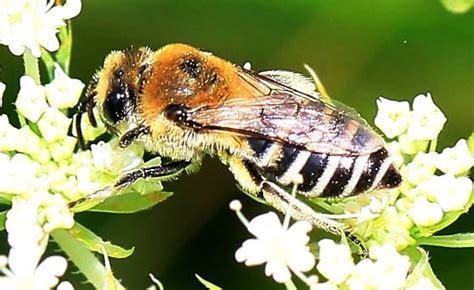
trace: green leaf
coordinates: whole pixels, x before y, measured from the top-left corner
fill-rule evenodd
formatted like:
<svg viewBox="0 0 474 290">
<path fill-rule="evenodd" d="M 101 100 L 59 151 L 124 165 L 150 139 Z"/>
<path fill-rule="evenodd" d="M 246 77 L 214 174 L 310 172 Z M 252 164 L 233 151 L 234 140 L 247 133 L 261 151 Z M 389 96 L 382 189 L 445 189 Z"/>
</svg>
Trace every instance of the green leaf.
<svg viewBox="0 0 474 290">
<path fill-rule="evenodd" d="M 346 203 L 350 201 L 350 198 L 346 198 L 345 200 L 333 200 L 329 202 L 328 199 L 320 198 L 304 198 L 302 197 L 300 198 L 306 200 L 306 203 L 310 205 L 312 204 L 327 211 L 329 213 L 336 214 L 340 214 L 344 213 L 344 207 Z"/>
<path fill-rule="evenodd" d="M 407 253 L 413 263 L 417 263 L 414 268 L 410 275 L 408 276 L 407 281 L 407 286 L 413 286 L 421 277 L 425 277 L 429 279 L 437 289 L 441 289 L 442 290 L 446 289 L 443 284 L 439 280 L 434 273 L 429 263 L 429 259 L 428 255 L 425 250 L 420 247 L 412 247 L 405 250 L 405 253 Z"/>
<path fill-rule="evenodd" d="M 77 240 L 69 231 L 62 229 L 57 229 L 50 234 L 59 246 L 60 246 L 61 250 L 65 252 L 69 258 L 76 266 L 80 271 L 96 289 L 104 289 L 104 286 L 109 285 L 110 274 L 104 266 L 88 248 L 82 243 Z M 119 283 L 114 277 L 116 288 L 125 289 Z"/>
<path fill-rule="evenodd" d="M 467 141 L 468 147 L 472 155 L 473 153 L 474 155 L 474 133 L 471 133 L 471 134 L 468 139 Z"/>
<path fill-rule="evenodd" d="M 223 289 L 219 287 L 204 279 L 197 274 L 195 274 L 196 278 L 209 290 L 221 290 Z"/>
<path fill-rule="evenodd" d="M 421 245 L 438 246 L 442 247 L 457 248 L 465 248 L 474 247 L 474 233 L 459 233 L 459 234 L 436 236 L 424 237 L 417 240 L 417 244 Z"/>
<path fill-rule="evenodd" d="M 4 230 L 5 228 L 6 217 L 7 211 L 3 211 L 1 212 L 0 213 L 0 230 Z"/>
<path fill-rule="evenodd" d="M 424 276 L 423 274 L 428 266 L 429 264 L 429 260 L 428 256 L 424 250 L 420 251 L 416 248 L 410 248 L 412 249 L 408 251 L 410 257 L 413 262 L 417 261 L 417 263 L 407 278 L 407 287 L 410 286 L 414 286 L 417 281 Z"/>
<path fill-rule="evenodd" d="M 110 197 L 90 210 L 96 212 L 119 213 L 133 213 L 145 210 L 150 208 L 172 195 L 172 193 L 168 192 L 153 192 L 144 194 L 134 191 Z"/>
<path fill-rule="evenodd" d="M 11 194 L 1 193 L 0 194 L 0 204 L 10 205 L 12 204 L 11 200 L 12 196 Z"/>
<path fill-rule="evenodd" d="M 79 242 L 85 246 L 88 250 L 100 253 L 106 252 L 109 257 L 118 258 L 125 258 L 130 256 L 133 252 L 135 248 L 128 249 L 128 250 L 105 241 L 87 228 L 76 222 L 73 228 L 69 230 L 69 233 Z"/>
</svg>

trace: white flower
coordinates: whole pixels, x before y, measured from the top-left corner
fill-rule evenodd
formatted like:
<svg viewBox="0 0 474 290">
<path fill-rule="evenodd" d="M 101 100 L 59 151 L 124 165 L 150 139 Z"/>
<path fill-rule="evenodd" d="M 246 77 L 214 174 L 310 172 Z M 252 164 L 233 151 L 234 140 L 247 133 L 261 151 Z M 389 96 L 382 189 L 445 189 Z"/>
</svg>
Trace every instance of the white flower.
<svg viewBox="0 0 474 290">
<path fill-rule="evenodd" d="M 92 178 L 91 173 L 91 169 L 86 167 L 79 167 L 77 170 L 77 184 L 73 190 L 69 190 L 69 192 L 64 193 L 68 196 L 71 194 L 76 191 L 82 195 L 82 196 L 85 195 L 90 194 L 104 188 L 106 186 L 110 184 L 110 181 L 106 184 L 101 184 L 98 180 L 97 182 Z"/>
<path fill-rule="evenodd" d="M 438 290 L 439 288 L 434 285 L 429 278 L 426 277 L 422 277 L 424 278 L 419 279 L 415 284 L 406 288 L 405 290 Z"/>
<path fill-rule="evenodd" d="M 3 263 L 1 271 L 6 275 L 0 277 L 0 289 L 22 289 L 26 290 L 35 289 L 50 289 L 58 284 L 58 277 L 63 275 L 67 267 L 67 262 L 65 258 L 58 256 L 52 256 L 45 259 L 40 263 L 39 262 L 46 248 L 48 240 L 48 236 L 41 226 L 42 219 L 40 209 L 40 204 L 41 197 L 34 195 L 36 199 L 26 199 L 15 197 L 12 201 L 12 208 L 8 211 L 5 226 L 8 233 L 8 242 L 11 247 L 8 258 L 8 267 Z"/>
<path fill-rule="evenodd" d="M 54 78 L 51 83 L 50 83 L 45 86 L 46 92 L 46 97 L 50 105 L 60 109 L 70 108 L 75 106 L 78 102 L 79 98 L 84 87 L 84 85 L 81 81 L 77 79 L 73 79 L 68 76 L 56 62 L 55 67 Z"/>
<path fill-rule="evenodd" d="M 236 252 L 235 257 L 238 262 L 244 262 L 248 266 L 260 265 L 266 263 L 265 272 L 267 276 L 272 276 L 275 281 L 282 283 L 289 281 L 291 278 L 291 271 L 298 272 L 306 272 L 312 269 L 315 264 L 315 259 L 307 245 L 309 241 L 308 233 L 311 229 L 311 225 L 306 221 L 300 221 L 296 222 L 288 228 L 284 227 L 275 213 L 271 212 L 256 217 L 249 223 L 248 230 L 257 238 L 246 240 Z"/>
<path fill-rule="evenodd" d="M 45 141 L 52 142 L 62 140 L 66 138 L 71 123 L 71 119 L 66 116 L 56 108 L 48 108 L 44 114 L 38 122 L 38 127 Z"/>
<path fill-rule="evenodd" d="M 68 229 L 72 228 L 74 224 L 74 220 L 72 214 L 66 201 L 62 196 L 57 194 L 55 195 L 48 194 L 46 199 L 42 203 L 42 211 L 45 218 L 45 222 L 43 226 L 44 230 L 49 233 L 55 229 L 62 228 Z"/>
<path fill-rule="evenodd" d="M 398 212 L 396 206 L 389 206 L 380 213 L 382 214 L 372 222 L 365 224 L 366 228 L 362 227 L 363 234 L 370 236 L 370 241 L 379 244 L 390 242 L 395 244 L 397 248 L 402 249 L 408 246 L 414 242 L 412 236 L 411 238 L 405 215 Z"/>
<path fill-rule="evenodd" d="M 124 149 L 118 148 L 116 141 L 107 143 L 101 142 L 91 145 L 91 149 L 94 166 L 99 170 L 108 173 L 116 175 L 122 172 L 128 171 L 137 167 L 143 162 L 142 156 L 143 154 L 143 148 L 137 144 L 134 144 Z"/>
<path fill-rule="evenodd" d="M 411 217 L 416 225 L 421 226 L 427 227 L 432 226 L 438 223 L 442 219 L 443 215 L 443 211 L 439 204 L 430 202 L 423 196 L 418 196 L 415 200 L 412 208 L 409 213 Z"/>
<path fill-rule="evenodd" d="M 431 93 L 427 93 L 427 95 L 419 95 L 415 97 L 413 104 L 413 108 L 412 117 L 409 124 L 407 135 L 411 140 L 433 140 L 437 138 L 439 133 L 442 129 L 446 121 L 446 118 L 439 108 L 435 105 L 431 97 Z"/>
<path fill-rule="evenodd" d="M 343 244 L 336 244 L 333 240 L 327 239 L 322 239 L 318 244 L 320 249 L 319 262 L 317 266 L 318 271 L 323 275 L 330 281 L 336 284 L 341 284 L 349 275 L 353 271 L 354 265 L 350 250 L 348 246 Z"/>
<path fill-rule="evenodd" d="M 393 141 L 386 144 L 386 148 L 389 152 L 392 159 L 395 165 L 399 168 L 404 162 L 404 157 L 403 157 L 400 143 L 396 141 Z"/>
<path fill-rule="evenodd" d="M 11 247 L 9 257 L 9 262 L 10 268 L 18 274 L 29 273 L 33 271 L 46 247 L 47 237 L 40 225 L 40 220 L 37 203 L 20 198 L 14 197 L 12 201 L 12 207 L 7 213 L 7 219 L 5 223 L 5 227 L 8 233 L 8 242 Z"/>
<path fill-rule="evenodd" d="M 67 261 L 64 257 L 58 256 L 51 256 L 43 260 L 31 273 L 17 273 L 15 268 L 11 268 L 3 271 L 8 275 L 0 277 L 0 289 L 8 289 L 27 290 L 36 289 L 40 290 L 47 289 L 51 289 L 58 284 L 59 280 L 58 278 L 65 273 L 67 266 Z M 24 257 L 24 259 L 32 259 L 29 257 Z M 63 286 L 73 286 L 69 284 Z M 10 258 L 9 256 L 9 262 L 12 262 Z M 68 289 L 67 287 L 62 289 Z"/>
<path fill-rule="evenodd" d="M 0 115 L 0 151 L 5 151 L 3 152 L 11 151 L 15 150 L 15 146 L 16 140 L 15 136 L 18 130 L 18 129 L 12 126 L 9 122 L 8 116 L 4 114 Z"/>
<path fill-rule="evenodd" d="M 19 153 L 14 155 L 11 159 L 5 154 L 0 154 L 0 192 L 15 194 L 22 194 L 28 192 L 35 183 L 38 169 L 38 164 L 32 160 L 26 155 Z"/>
<path fill-rule="evenodd" d="M 74 150 L 77 140 L 76 138 L 70 136 L 66 136 L 64 139 L 54 143 L 50 144 L 49 145 L 48 147 L 52 157 L 55 161 L 63 160 L 68 158 L 73 154 Z"/>
<path fill-rule="evenodd" d="M 408 135 L 404 134 L 404 135 L 399 136 L 398 140 L 399 142 L 401 152 L 406 153 L 404 154 L 412 155 L 417 153 L 421 151 L 425 151 L 429 142 L 428 140 L 415 140 L 411 139 Z"/>
<path fill-rule="evenodd" d="M 33 78 L 29 76 L 25 75 L 20 78 L 20 90 L 17 98 L 15 104 L 17 109 L 19 113 L 32 122 L 36 123 L 42 115 L 48 108 L 45 97 L 45 90 L 43 86 L 37 85 Z"/>
<path fill-rule="evenodd" d="M 406 175 L 405 173 L 406 178 L 410 183 L 415 185 L 432 177 L 436 169 L 435 165 L 435 161 L 437 154 L 436 152 L 425 153 L 420 151 L 415 157 L 412 162 L 409 163 L 406 167 Z"/>
<path fill-rule="evenodd" d="M 407 256 L 400 255 L 392 244 L 384 244 L 383 246 L 375 245 L 370 248 L 370 256 L 372 260 L 367 258 L 362 260 L 355 266 L 354 270 L 348 279 L 347 284 L 351 290 L 379 289 L 390 290 L 397 290 L 401 289 L 405 286 L 407 273 L 410 267 L 410 262 Z"/>
<path fill-rule="evenodd" d="M 377 105 L 378 109 L 377 114 L 375 118 L 375 125 L 389 138 L 393 138 L 400 135 L 405 132 L 408 126 L 409 119 L 410 113 L 409 103 L 405 101 L 401 102 L 389 100 L 382 97 L 377 98 Z"/>
<path fill-rule="evenodd" d="M 376 280 L 374 281 L 377 286 L 376 289 L 383 289 L 392 290 L 402 289 L 406 282 L 406 278 L 410 267 L 410 261 L 408 256 L 402 255 L 398 252 L 393 244 L 384 244 L 383 246 L 375 245 L 370 248 L 370 257 L 376 260 L 375 267 L 377 270 Z"/>
<path fill-rule="evenodd" d="M 0 43 L 8 46 L 11 52 L 16 55 L 22 55 L 27 47 L 32 53 L 37 58 L 41 56 L 41 46 L 50 51 L 56 51 L 59 47 L 59 42 L 56 35 L 60 27 L 65 26 L 65 19 L 70 19 L 78 15 L 81 9 L 81 0 L 67 0 L 63 6 L 54 6 L 54 0 L 0 0 L 0 30 Z"/>
<path fill-rule="evenodd" d="M 351 290 L 360 290 L 373 289 L 377 289 L 374 283 L 377 278 L 377 269 L 374 262 L 367 258 L 360 260 L 355 267 L 353 271 L 347 281 L 347 284 Z"/>
<path fill-rule="evenodd" d="M 74 289 L 73 285 L 69 282 L 68 281 L 64 281 L 60 283 L 56 289 L 57 290 L 74 290 Z"/>
<path fill-rule="evenodd" d="M 310 285 L 310 290 L 337 290 L 339 289 L 337 285 L 329 281 L 328 282 L 320 283 L 315 283 Z"/>
<path fill-rule="evenodd" d="M 15 151 L 33 155 L 38 152 L 41 148 L 41 142 L 40 137 L 31 130 L 29 126 L 24 126 L 16 131 L 15 134 L 12 134 L 12 143 L 15 145 Z"/>
<path fill-rule="evenodd" d="M 2 107 L 3 103 L 3 95 L 5 91 L 6 87 L 6 85 L 4 83 L 0 82 L 0 107 Z"/>
<path fill-rule="evenodd" d="M 470 199 L 472 190 L 472 181 L 467 177 L 456 177 L 451 174 L 446 174 L 441 176 L 434 176 L 421 184 L 417 188 L 418 191 L 428 197 L 436 200 L 443 210 L 445 212 L 460 210 L 464 209 Z"/>
<path fill-rule="evenodd" d="M 474 164 L 474 159 L 470 151 L 466 139 L 460 139 L 453 148 L 445 148 L 440 155 L 438 155 L 435 161 L 436 167 L 445 173 L 450 173 L 455 175 L 462 174 L 468 171 Z"/>
</svg>

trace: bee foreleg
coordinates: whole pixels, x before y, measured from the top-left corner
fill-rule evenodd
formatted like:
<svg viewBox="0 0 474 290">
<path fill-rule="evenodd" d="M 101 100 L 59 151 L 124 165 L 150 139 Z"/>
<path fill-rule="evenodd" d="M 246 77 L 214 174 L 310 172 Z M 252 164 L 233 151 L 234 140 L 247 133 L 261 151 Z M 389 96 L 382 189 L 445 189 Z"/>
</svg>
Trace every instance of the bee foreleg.
<svg viewBox="0 0 474 290">
<path fill-rule="evenodd" d="M 172 175 L 186 168 L 192 162 L 182 160 L 184 161 L 179 161 L 173 162 L 159 166 L 146 167 L 135 170 L 125 174 L 115 183 L 114 187 L 118 189 L 123 188 L 141 179 L 144 179 L 162 177 Z"/>
<path fill-rule="evenodd" d="M 349 231 L 345 225 L 330 218 L 329 215 L 318 213 L 309 206 L 277 185 L 271 182 L 263 181 L 260 186 L 265 201 L 278 210 L 284 213 L 288 213 L 294 220 L 305 220 L 309 222 L 314 226 L 339 236 L 345 239 L 346 237 L 351 241 L 359 248 L 359 252 L 363 255 L 366 255 L 367 251 L 365 247 L 361 241 Z"/>
<path fill-rule="evenodd" d="M 146 135 L 150 133 L 150 127 L 141 125 L 126 132 L 121 136 L 119 141 L 119 145 L 122 149 L 128 146 L 134 142 L 143 135 Z"/>
<path fill-rule="evenodd" d="M 93 113 L 93 109 L 96 103 L 95 102 L 97 79 L 94 75 L 93 80 L 89 84 L 86 93 L 85 98 L 80 101 L 77 108 L 77 112 L 74 118 L 74 121 L 77 139 L 78 139 L 78 143 L 81 149 L 85 149 L 86 146 L 82 131 L 81 124 L 82 114 L 87 113 L 90 122 L 93 127 L 97 127 L 97 122 Z"/>
</svg>

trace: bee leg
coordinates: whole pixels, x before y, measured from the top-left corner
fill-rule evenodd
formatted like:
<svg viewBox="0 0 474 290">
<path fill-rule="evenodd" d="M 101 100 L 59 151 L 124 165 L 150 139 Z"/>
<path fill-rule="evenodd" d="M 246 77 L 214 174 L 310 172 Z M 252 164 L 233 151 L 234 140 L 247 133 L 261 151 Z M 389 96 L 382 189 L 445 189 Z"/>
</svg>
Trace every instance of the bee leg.
<svg viewBox="0 0 474 290">
<path fill-rule="evenodd" d="M 160 177 L 171 175 L 177 173 L 185 168 L 192 163 L 189 161 L 181 160 L 183 161 L 178 161 L 169 163 L 159 166 L 146 167 L 135 170 L 127 173 L 118 179 L 114 186 L 117 190 L 125 187 L 141 179 L 155 178 Z"/>
<path fill-rule="evenodd" d="M 310 207 L 290 194 L 279 186 L 271 182 L 265 181 L 261 183 L 261 187 L 264 199 L 273 207 L 282 212 L 287 213 L 288 210 L 291 217 L 296 220 L 306 220 L 317 227 L 334 234 L 341 235 L 344 231 L 344 225 L 338 222 L 328 218 L 321 214 L 316 212 Z"/>
<path fill-rule="evenodd" d="M 146 135 L 150 133 L 150 127 L 141 125 L 126 132 L 121 136 L 119 141 L 119 145 L 121 148 L 125 148 L 134 142 L 143 135 Z"/>
<path fill-rule="evenodd" d="M 116 194 L 116 192 L 141 179 L 161 177 L 174 174 L 186 168 L 192 162 L 188 161 L 177 161 L 158 166 L 146 167 L 135 170 L 128 173 L 119 178 L 117 182 L 112 186 L 108 186 L 79 199 L 69 203 L 70 208 L 76 211 L 83 211 L 93 207 L 108 198 Z"/>
<path fill-rule="evenodd" d="M 260 186 L 265 201 L 278 210 L 284 213 L 288 212 L 293 219 L 298 220 L 305 220 L 309 222 L 314 226 L 344 238 L 346 237 L 358 247 L 360 253 L 364 256 L 367 254 L 367 250 L 361 241 L 348 230 L 345 225 L 327 217 L 328 216 L 315 211 L 309 206 L 298 199 L 277 185 L 271 182 L 263 181 Z"/>
</svg>

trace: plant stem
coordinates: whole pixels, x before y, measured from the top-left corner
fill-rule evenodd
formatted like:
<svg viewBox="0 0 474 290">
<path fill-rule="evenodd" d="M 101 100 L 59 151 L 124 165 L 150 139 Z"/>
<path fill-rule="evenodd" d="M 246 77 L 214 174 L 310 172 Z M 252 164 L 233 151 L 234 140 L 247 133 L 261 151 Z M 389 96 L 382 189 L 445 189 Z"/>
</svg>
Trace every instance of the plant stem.
<svg viewBox="0 0 474 290">
<path fill-rule="evenodd" d="M 31 51 L 28 49 L 26 49 L 24 54 L 23 55 L 24 65 L 25 71 L 25 75 L 32 77 L 36 84 L 40 84 L 40 75 L 39 70 L 38 59 L 32 55 Z M 27 122 L 25 118 L 21 114 L 17 114 L 20 125 L 20 127 L 23 127 L 27 125 Z"/>
<path fill-rule="evenodd" d="M 437 143 L 437 139 L 434 139 L 430 141 L 430 145 L 429 152 L 434 152 L 436 151 Z"/>
<path fill-rule="evenodd" d="M 292 280 L 289 280 L 289 281 L 285 283 L 286 289 L 289 290 L 297 290 L 297 289 L 295 285 Z"/>
<path fill-rule="evenodd" d="M 28 49 L 26 49 L 24 54 L 23 56 L 25 71 L 25 75 L 31 76 L 34 80 L 35 80 L 36 84 L 40 84 L 40 75 L 39 70 L 38 59 L 32 55 L 31 51 Z"/>
</svg>

